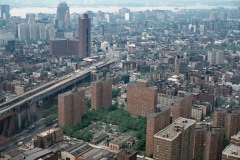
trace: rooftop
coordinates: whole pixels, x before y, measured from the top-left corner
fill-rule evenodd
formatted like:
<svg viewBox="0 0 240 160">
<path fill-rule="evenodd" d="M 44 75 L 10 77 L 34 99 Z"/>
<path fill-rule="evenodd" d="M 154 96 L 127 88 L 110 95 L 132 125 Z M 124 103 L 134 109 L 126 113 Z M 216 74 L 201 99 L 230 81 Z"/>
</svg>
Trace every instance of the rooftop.
<svg viewBox="0 0 240 160">
<path fill-rule="evenodd" d="M 113 139 L 114 140 L 110 141 L 110 143 L 118 145 L 121 145 L 127 141 L 131 138 L 133 138 L 131 136 L 127 135 L 122 135 L 118 137 Z"/>
<path fill-rule="evenodd" d="M 38 134 L 38 136 L 44 137 L 45 136 L 49 134 L 51 134 L 55 132 L 56 131 L 58 131 L 62 128 L 56 127 L 58 128 L 52 128 L 48 130 Z"/>
<path fill-rule="evenodd" d="M 137 151 L 126 149 L 122 149 L 118 154 L 118 155 L 122 155 L 125 156 L 130 157 L 138 152 L 135 152 Z"/>
<path fill-rule="evenodd" d="M 11 159 L 14 160 L 22 160 L 24 159 L 29 160 L 33 160 L 39 158 L 40 158 L 49 154 L 53 152 L 51 151 L 46 149 L 38 148 L 34 148 L 32 149 L 27 151 L 20 154 L 13 158 Z"/>
<path fill-rule="evenodd" d="M 180 133 L 181 135 L 181 131 L 185 130 L 186 129 L 195 124 L 196 121 L 191 119 L 188 119 L 180 117 L 179 118 L 175 120 L 172 124 L 168 126 L 164 129 L 155 134 L 154 137 L 155 137 L 168 140 L 171 141 L 175 139 Z"/>
<path fill-rule="evenodd" d="M 231 136 L 231 139 L 240 140 L 240 132 L 239 132 L 235 135 Z"/>
<path fill-rule="evenodd" d="M 116 155 L 112 153 L 102 149 L 95 148 L 87 152 L 80 157 L 82 157 L 88 160 L 93 160 L 104 159 L 108 160 L 109 159 L 114 159 L 111 157 L 113 157 Z"/>
<path fill-rule="evenodd" d="M 157 110 L 153 112 L 148 115 L 150 117 L 156 117 L 157 115 L 162 114 L 166 111 L 172 108 L 171 106 L 167 105 L 157 104 L 156 109 Z"/>
<path fill-rule="evenodd" d="M 231 155 L 231 157 L 240 158 L 240 146 L 236 146 L 236 145 L 231 144 L 223 150 L 222 154 L 228 156 L 226 157 L 230 157 Z"/>
<path fill-rule="evenodd" d="M 86 143 L 82 142 L 83 143 L 78 143 L 73 145 L 68 148 L 65 152 L 67 152 L 71 154 L 75 157 L 81 156 L 83 154 L 92 149 L 92 147 Z"/>
</svg>

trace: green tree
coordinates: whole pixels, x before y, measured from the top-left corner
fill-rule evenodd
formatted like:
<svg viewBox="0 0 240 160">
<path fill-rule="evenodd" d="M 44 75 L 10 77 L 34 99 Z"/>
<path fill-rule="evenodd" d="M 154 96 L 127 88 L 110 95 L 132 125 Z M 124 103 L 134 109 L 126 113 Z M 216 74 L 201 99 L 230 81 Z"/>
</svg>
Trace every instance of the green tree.
<svg viewBox="0 0 240 160">
<path fill-rule="evenodd" d="M 222 150 L 223 150 L 230 144 L 225 135 L 224 136 Z"/>
<path fill-rule="evenodd" d="M 53 114 L 48 116 L 44 119 L 44 124 L 47 126 L 53 123 L 55 119 L 56 121 L 57 117 L 57 114 Z"/>
<path fill-rule="evenodd" d="M 91 99 L 90 98 L 86 98 L 85 103 L 87 108 L 91 108 Z"/>
<path fill-rule="evenodd" d="M 112 98 L 117 98 L 117 97 L 119 94 L 121 90 L 118 88 L 113 88 L 112 91 Z"/>
</svg>

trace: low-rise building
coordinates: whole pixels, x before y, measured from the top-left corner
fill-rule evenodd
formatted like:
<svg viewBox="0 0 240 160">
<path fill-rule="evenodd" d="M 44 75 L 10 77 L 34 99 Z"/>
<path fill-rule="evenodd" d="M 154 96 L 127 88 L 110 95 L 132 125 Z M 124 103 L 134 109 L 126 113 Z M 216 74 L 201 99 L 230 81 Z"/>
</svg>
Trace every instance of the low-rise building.
<svg viewBox="0 0 240 160">
<path fill-rule="evenodd" d="M 137 158 L 137 152 L 133 150 L 126 149 L 122 149 L 117 155 L 117 160 L 136 160 Z"/>
<path fill-rule="evenodd" d="M 113 140 L 109 142 L 109 147 L 114 150 L 119 150 L 124 147 L 124 143 L 125 145 L 132 137 L 128 135 L 122 135 L 118 137 L 113 139 Z"/>
<path fill-rule="evenodd" d="M 62 129 L 58 127 L 59 128 L 53 128 L 39 134 L 34 138 L 34 147 L 45 148 L 47 148 L 52 145 L 58 142 L 63 140 L 63 131 Z"/>
</svg>

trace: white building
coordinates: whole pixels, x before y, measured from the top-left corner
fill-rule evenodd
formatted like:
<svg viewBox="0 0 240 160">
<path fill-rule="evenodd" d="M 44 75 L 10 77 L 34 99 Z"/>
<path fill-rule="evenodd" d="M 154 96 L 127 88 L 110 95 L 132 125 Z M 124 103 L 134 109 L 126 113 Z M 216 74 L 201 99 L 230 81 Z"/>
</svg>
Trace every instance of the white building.
<svg viewBox="0 0 240 160">
<path fill-rule="evenodd" d="M 46 40 L 46 28 L 44 24 L 42 23 L 37 24 L 39 25 L 39 39 L 42 40 Z"/>
<path fill-rule="evenodd" d="M 22 23 L 23 24 L 19 24 L 18 27 L 18 40 L 21 41 L 28 41 L 29 39 L 29 33 L 28 24 Z"/>
<path fill-rule="evenodd" d="M 211 50 L 213 51 L 208 51 L 208 61 L 210 65 L 219 64 L 223 64 L 224 62 L 224 52 L 219 50 Z"/>
<path fill-rule="evenodd" d="M 29 38 L 30 40 L 34 40 L 34 41 L 38 40 L 38 24 L 29 24 Z"/>
<path fill-rule="evenodd" d="M 13 33 L 4 31 L 1 31 L 0 34 L 0 45 L 4 45 L 8 43 L 7 42 L 11 40 L 15 40 L 15 37 Z"/>
<path fill-rule="evenodd" d="M 219 50 L 216 52 L 216 64 L 223 64 L 224 62 L 224 52 Z"/>
<path fill-rule="evenodd" d="M 203 34 L 205 31 L 205 26 L 204 25 L 200 25 L 199 30 L 200 30 L 200 34 Z"/>
</svg>

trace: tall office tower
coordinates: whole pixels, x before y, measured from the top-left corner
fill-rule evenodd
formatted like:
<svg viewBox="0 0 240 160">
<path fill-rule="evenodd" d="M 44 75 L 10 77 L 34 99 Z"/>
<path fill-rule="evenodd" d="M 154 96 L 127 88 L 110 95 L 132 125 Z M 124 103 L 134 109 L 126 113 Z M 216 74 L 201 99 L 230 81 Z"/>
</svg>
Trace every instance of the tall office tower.
<svg viewBox="0 0 240 160">
<path fill-rule="evenodd" d="M 165 128 L 170 124 L 170 120 L 171 108 L 170 106 L 157 105 L 155 111 L 147 116 L 147 123 L 146 140 L 146 155 L 153 154 L 154 148 L 153 146 L 154 142 L 154 134 L 155 134 L 161 130 Z"/>
<path fill-rule="evenodd" d="M 8 20 L 10 17 L 10 6 L 8 5 L 0 5 L 0 19 L 3 20 Z"/>
<path fill-rule="evenodd" d="M 29 39 L 29 31 L 28 27 L 29 29 L 28 24 L 24 23 L 21 24 L 19 24 L 18 27 L 18 40 L 21 41 L 28 41 Z"/>
<path fill-rule="evenodd" d="M 212 21 L 216 20 L 216 12 L 212 11 L 211 11 L 209 15 L 209 20 Z"/>
<path fill-rule="evenodd" d="M 205 26 L 204 25 L 200 25 L 199 28 L 200 33 L 203 34 L 205 31 Z"/>
<path fill-rule="evenodd" d="M 184 59 L 182 55 L 177 55 L 175 58 L 175 71 L 174 69 L 175 74 L 182 74 L 186 73 L 187 69 L 187 64 Z"/>
<path fill-rule="evenodd" d="M 47 40 L 51 40 L 55 39 L 56 35 L 55 36 L 55 31 L 54 27 L 50 26 L 47 27 L 46 25 L 47 31 Z"/>
<path fill-rule="evenodd" d="M 34 40 L 34 41 L 38 40 L 38 36 L 39 32 L 37 31 L 39 31 L 38 24 L 32 23 L 34 24 L 29 24 L 29 40 Z"/>
<path fill-rule="evenodd" d="M 39 39 L 42 40 L 46 40 L 47 38 L 46 32 L 47 34 L 46 30 L 46 26 L 42 23 L 40 23 L 38 24 L 39 28 L 38 26 L 39 30 Z"/>
<path fill-rule="evenodd" d="M 230 145 L 225 148 L 222 153 L 222 160 L 239 160 L 240 158 L 240 132 L 236 133 L 238 134 L 232 136 L 231 138 Z"/>
<path fill-rule="evenodd" d="M 221 12 L 220 15 L 220 20 L 222 21 L 226 21 L 227 19 L 227 13 L 223 12 Z"/>
<path fill-rule="evenodd" d="M 160 131 L 154 135 L 154 150 L 153 159 L 156 160 L 191 160 L 193 157 L 193 144 L 194 140 L 195 120 L 187 119 L 181 117 L 177 119 L 171 124 L 164 129 Z"/>
<path fill-rule="evenodd" d="M 58 96 L 58 117 L 59 125 L 62 126 L 71 126 L 80 122 L 82 117 L 85 113 L 86 112 L 85 97 L 85 89 L 81 88 L 74 88 L 72 91 L 64 93 Z"/>
<path fill-rule="evenodd" d="M 106 110 L 110 108 L 112 104 L 112 79 L 107 79 L 109 80 L 101 81 L 97 81 L 92 83 L 91 86 L 91 108 L 95 109 L 93 110 L 99 110 L 97 109 L 104 108 Z"/>
<path fill-rule="evenodd" d="M 179 98 L 175 99 L 173 103 L 172 112 L 172 119 L 174 122 L 177 118 L 181 117 L 186 118 L 191 118 L 192 106 L 192 94 L 182 93 L 184 92 L 180 93 L 182 92 L 179 93 Z"/>
<path fill-rule="evenodd" d="M 136 116 L 140 115 L 145 117 L 150 114 L 153 109 L 154 111 L 154 109 L 157 104 L 157 97 L 158 91 L 156 87 L 148 87 L 147 85 L 147 81 L 145 80 L 138 80 L 136 84 L 128 84 L 127 87 L 127 104 L 126 109 L 132 116 Z"/>
<path fill-rule="evenodd" d="M 90 57 L 91 55 L 91 49 L 90 45 L 91 37 L 91 23 L 90 19 L 87 14 L 83 14 L 82 17 L 79 18 L 79 57 L 85 58 L 86 57 Z"/>
<path fill-rule="evenodd" d="M 31 14 L 29 15 L 28 24 L 34 24 L 35 22 L 35 14 Z"/>
<path fill-rule="evenodd" d="M 70 29 L 71 23 L 70 19 L 70 15 L 68 11 L 67 11 L 65 15 L 64 22 L 64 27 L 66 30 Z"/>
<path fill-rule="evenodd" d="M 175 59 L 175 63 L 174 68 L 175 66 L 174 70 L 175 74 L 179 74 L 179 56 L 176 56 Z"/>
<path fill-rule="evenodd" d="M 206 131 L 205 142 L 205 147 L 203 159 L 206 160 L 217 160 L 221 159 L 222 145 L 224 133 L 224 129 L 221 127 L 211 127 Z"/>
<path fill-rule="evenodd" d="M 57 25 L 59 29 L 64 29 L 64 22 L 65 16 L 68 11 L 69 14 L 69 8 L 67 4 L 65 3 L 67 2 L 62 2 L 58 4 L 57 10 L 57 14 L 56 16 L 58 23 Z"/>
</svg>

